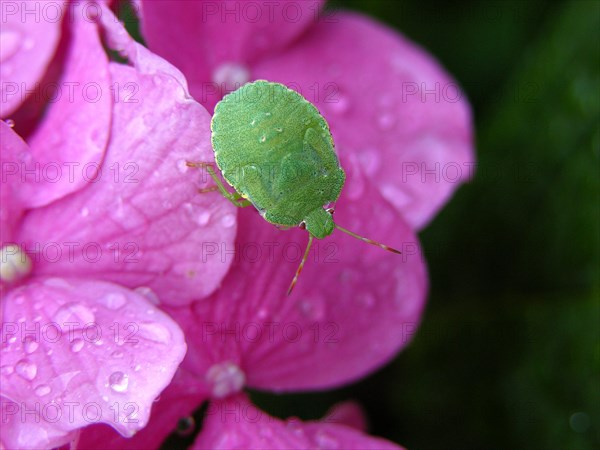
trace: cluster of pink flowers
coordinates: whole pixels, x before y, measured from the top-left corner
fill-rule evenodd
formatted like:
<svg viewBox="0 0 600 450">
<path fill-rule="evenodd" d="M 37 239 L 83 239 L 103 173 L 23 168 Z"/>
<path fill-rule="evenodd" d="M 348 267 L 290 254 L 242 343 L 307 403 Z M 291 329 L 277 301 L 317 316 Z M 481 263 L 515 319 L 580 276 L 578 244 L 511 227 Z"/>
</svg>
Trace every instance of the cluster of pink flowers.
<svg viewBox="0 0 600 450">
<path fill-rule="evenodd" d="M 256 408 L 244 393 L 246 387 L 281 393 L 335 388 L 365 376 L 391 360 L 416 332 L 427 294 L 427 275 L 416 232 L 427 224 L 460 183 L 469 179 L 473 157 L 470 112 L 458 86 L 429 55 L 395 32 L 363 16 L 349 12 L 321 15 L 322 2 L 136 1 L 136 7 L 147 48 L 133 41 L 106 2 L 14 2 L 2 1 L 0 88 L 1 187 L 0 231 L 1 353 L 0 370 L 1 448 L 54 448 L 68 443 L 73 448 L 157 448 L 180 420 L 208 401 L 208 412 L 193 448 L 400 448 L 396 444 L 365 434 L 365 421 L 355 404 L 341 404 L 320 421 L 279 420 Z M 250 208 L 239 211 L 217 193 L 197 193 L 211 182 L 199 171 L 187 167 L 186 161 L 213 161 L 209 128 L 212 108 L 225 93 L 254 78 L 280 82 L 299 91 L 320 110 L 329 122 L 347 181 L 336 208 L 335 222 L 404 251 L 399 257 L 338 233 L 316 245 L 291 298 L 284 295 L 308 238 L 303 230 L 279 231 Z M 124 62 L 110 60 L 107 48 L 120 54 Z"/>
</svg>

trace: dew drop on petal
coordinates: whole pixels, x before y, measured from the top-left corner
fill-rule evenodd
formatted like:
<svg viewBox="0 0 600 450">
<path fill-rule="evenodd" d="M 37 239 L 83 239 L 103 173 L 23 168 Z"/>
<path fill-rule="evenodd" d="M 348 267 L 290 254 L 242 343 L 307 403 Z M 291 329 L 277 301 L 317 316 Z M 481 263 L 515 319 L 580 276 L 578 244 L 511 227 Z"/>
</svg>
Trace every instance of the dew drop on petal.
<svg viewBox="0 0 600 450">
<path fill-rule="evenodd" d="M 147 286 L 140 286 L 136 288 L 135 287 L 134 291 L 139 294 L 146 298 L 149 302 L 155 305 L 159 305 L 160 304 L 160 300 L 156 293 L 149 287 Z"/>
<path fill-rule="evenodd" d="M 315 436 L 316 443 L 319 449 L 326 449 L 339 448 L 339 443 L 334 437 L 322 430 L 319 430 Z"/>
<path fill-rule="evenodd" d="M 4 63 L 17 53 L 17 52 L 21 46 L 22 38 L 21 33 L 17 31 L 8 29 L 0 32 L 0 62 Z"/>
<path fill-rule="evenodd" d="M 161 324 L 156 322 L 141 322 L 137 331 L 136 336 L 153 342 L 164 344 L 168 344 L 172 339 L 171 333 L 168 328 Z"/>
<path fill-rule="evenodd" d="M 305 317 L 310 320 L 319 321 L 323 319 L 326 313 L 325 301 L 322 297 L 316 296 L 309 299 L 305 299 L 298 302 L 297 305 L 299 312 Z"/>
<path fill-rule="evenodd" d="M 81 329 L 87 324 L 94 323 L 95 319 L 94 313 L 85 305 L 73 302 L 62 305 L 56 312 L 53 317 L 55 322 L 56 322 L 64 329 Z"/>
<path fill-rule="evenodd" d="M 123 352 L 119 350 L 115 350 L 111 355 L 113 358 L 118 359 L 122 358 L 124 355 L 124 353 Z"/>
<path fill-rule="evenodd" d="M 84 341 L 81 339 L 77 338 L 76 340 L 75 338 L 71 344 L 71 348 L 70 346 L 72 352 L 77 353 L 82 350 L 82 349 L 84 345 Z"/>
<path fill-rule="evenodd" d="M 14 367 L 10 365 L 4 365 L 0 367 L 0 374 L 1 374 L 5 376 L 11 375 L 14 371 Z"/>
<path fill-rule="evenodd" d="M 50 393 L 52 391 L 51 390 L 50 386 L 42 384 L 42 385 L 37 386 L 34 391 L 37 396 L 40 397 L 44 396 Z"/>
<path fill-rule="evenodd" d="M 359 304 L 367 308 L 370 308 L 374 306 L 376 302 L 376 298 L 373 294 L 369 292 L 365 292 L 365 293 L 359 296 L 358 299 Z"/>
<path fill-rule="evenodd" d="M 212 387 L 212 393 L 215 398 L 223 398 L 238 392 L 244 387 L 246 380 L 245 374 L 235 363 L 228 361 L 212 365 L 206 373 L 206 379 Z"/>
<path fill-rule="evenodd" d="M 234 214 L 227 214 L 221 219 L 221 223 L 223 227 L 228 228 L 232 227 L 235 223 L 236 222 L 236 218 Z"/>
<path fill-rule="evenodd" d="M 374 175 L 381 166 L 381 160 L 380 153 L 376 149 L 372 148 L 368 148 L 363 151 L 359 153 L 358 158 L 361 166 L 364 170 L 365 174 L 370 176 Z"/>
<path fill-rule="evenodd" d="M 15 124 L 15 121 L 11 119 L 6 119 L 5 122 L 10 128 L 14 128 Z"/>
<path fill-rule="evenodd" d="M 231 92 L 237 89 L 250 80 L 250 72 L 248 68 L 242 64 L 231 62 L 223 63 L 214 70 L 212 76 L 212 81 L 220 87 L 223 92 Z"/>
<path fill-rule="evenodd" d="M 210 220 L 211 218 L 211 213 L 208 211 L 204 211 L 198 215 L 197 220 L 198 225 L 202 226 L 206 225 Z"/>
<path fill-rule="evenodd" d="M 15 370 L 18 375 L 27 380 L 31 381 L 36 378 L 37 372 L 37 368 L 36 364 L 28 360 L 24 359 L 16 363 Z"/>
<path fill-rule="evenodd" d="M 118 371 L 113 373 L 109 377 L 109 385 L 111 389 L 115 392 L 122 393 L 126 391 L 129 383 L 129 379 L 128 375 L 122 372 Z"/>
<path fill-rule="evenodd" d="M 329 109 L 333 112 L 337 114 L 344 114 L 349 110 L 350 106 L 350 101 L 346 95 L 339 93 L 330 99 L 328 103 Z"/>
<path fill-rule="evenodd" d="M 24 349 L 26 353 L 30 354 L 34 352 L 38 349 L 39 345 L 39 343 L 34 339 L 27 339 L 24 344 Z"/>
<path fill-rule="evenodd" d="M 177 161 L 177 167 L 179 171 L 179 172 L 183 174 L 187 172 L 189 168 L 187 165 L 187 161 L 183 159 L 181 159 Z"/>
<path fill-rule="evenodd" d="M 361 198 L 364 192 L 365 185 L 363 177 L 356 177 L 349 183 L 347 183 L 346 189 L 346 193 L 349 199 L 353 200 L 357 200 Z"/>
<path fill-rule="evenodd" d="M 101 299 L 101 301 L 108 309 L 113 310 L 117 310 L 121 308 L 125 305 L 127 300 L 125 295 L 122 293 L 117 292 L 113 293 L 110 293 Z"/>
<path fill-rule="evenodd" d="M 395 116 L 389 113 L 381 113 L 377 118 L 377 123 L 380 130 L 385 131 L 391 130 L 394 126 L 396 122 Z"/>
<path fill-rule="evenodd" d="M 87 217 L 89 214 L 89 208 L 85 207 L 83 207 L 80 212 L 81 217 Z"/>
</svg>

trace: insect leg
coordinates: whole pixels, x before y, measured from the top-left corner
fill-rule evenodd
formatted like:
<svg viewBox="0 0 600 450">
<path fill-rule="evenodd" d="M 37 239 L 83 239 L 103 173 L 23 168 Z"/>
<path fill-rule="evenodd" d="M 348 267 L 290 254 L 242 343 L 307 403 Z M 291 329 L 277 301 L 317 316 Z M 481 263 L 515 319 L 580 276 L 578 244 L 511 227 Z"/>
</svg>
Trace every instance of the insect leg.
<svg viewBox="0 0 600 450">
<path fill-rule="evenodd" d="M 243 198 L 238 192 L 230 193 L 225 187 L 222 182 L 216 174 L 211 163 L 197 162 L 188 162 L 185 164 L 189 167 L 205 168 L 215 183 L 217 185 L 208 188 L 200 189 L 200 193 L 211 192 L 217 190 L 227 199 L 233 204 L 238 207 L 246 207 L 252 204 L 249 200 Z"/>
<path fill-rule="evenodd" d="M 289 287 L 287 293 L 288 297 L 290 295 L 303 269 L 305 263 L 307 259 L 309 251 L 311 247 L 313 241 L 313 237 L 309 232 L 309 241 L 307 245 L 306 249 L 301 262 Z"/>
</svg>

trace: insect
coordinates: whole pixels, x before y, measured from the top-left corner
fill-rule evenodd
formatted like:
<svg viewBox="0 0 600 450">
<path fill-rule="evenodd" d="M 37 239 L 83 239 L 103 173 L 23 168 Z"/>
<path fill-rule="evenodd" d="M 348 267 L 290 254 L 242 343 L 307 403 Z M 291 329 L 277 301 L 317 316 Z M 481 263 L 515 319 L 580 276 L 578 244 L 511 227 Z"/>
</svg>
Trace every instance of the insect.
<svg viewBox="0 0 600 450">
<path fill-rule="evenodd" d="M 253 205 L 265 220 L 281 228 L 298 227 L 308 230 L 309 240 L 302 259 L 287 292 L 291 293 L 303 268 L 314 238 L 322 239 L 330 235 L 336 229 L 363 241 L 395 253 L 399 251 L 380 243 L 358 235 L 334 223 L 333 218 L 334 209 L 328 206 L 338 199 L 345 181 L 345 175 L 334 149 L 333 139 L 327 123 L 316 107 L 298 93 L 278 83 L 259 80 L 245 85 L 227 95 L 216 105 L 211 124 L 212 135 L 211 139 L 216 163 L 226 181 L 236 191 L 232 193 L 226 189 L 210 163 L 197 163 L 187 162 L 188 166 L 205 168 L 213 179 L 216 186 L 201 191 L 218 190 L 235 205 L 241 207 Z"/>
</svg>

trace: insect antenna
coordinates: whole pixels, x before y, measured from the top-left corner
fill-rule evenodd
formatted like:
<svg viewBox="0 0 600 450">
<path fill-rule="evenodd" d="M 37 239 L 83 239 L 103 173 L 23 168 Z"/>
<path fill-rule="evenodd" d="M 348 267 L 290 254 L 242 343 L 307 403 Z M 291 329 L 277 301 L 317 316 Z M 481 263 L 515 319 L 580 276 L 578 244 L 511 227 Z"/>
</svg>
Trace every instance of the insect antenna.
<svg viewBox="0 0 600 450">
<path fill-rule="evenodd" d="M 288 289 L 287 294 L 289 296 L 298 280 L 299 276 L 302 271 L 310 249 L 313 241 L 313 237 L 309 232 L 309 240 L 305 251 L 302 260 Z"/>
<path fill-rule="evenodd" d="M 335 223 L 335 227 L 341 231 L 360 240 L 369 244 L 377 246 L 385 250 L 389 251 L 393 253 L 401 254 L 400 251 L 386 245 L 370 239 L 364 237 L 350 231 L 336 224 Z"/>
</svg>

